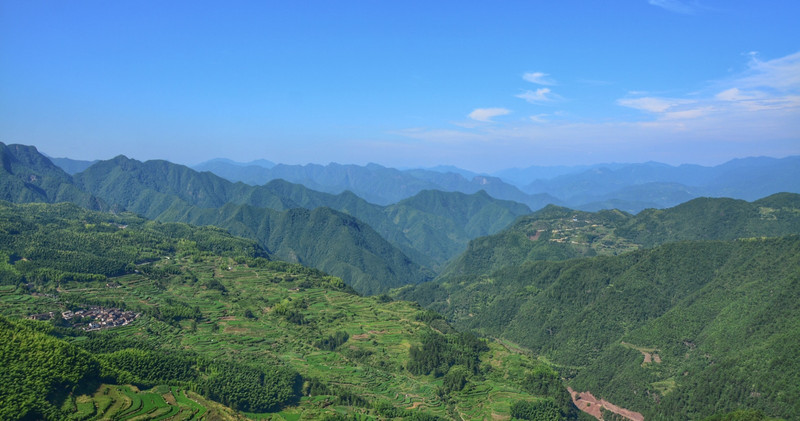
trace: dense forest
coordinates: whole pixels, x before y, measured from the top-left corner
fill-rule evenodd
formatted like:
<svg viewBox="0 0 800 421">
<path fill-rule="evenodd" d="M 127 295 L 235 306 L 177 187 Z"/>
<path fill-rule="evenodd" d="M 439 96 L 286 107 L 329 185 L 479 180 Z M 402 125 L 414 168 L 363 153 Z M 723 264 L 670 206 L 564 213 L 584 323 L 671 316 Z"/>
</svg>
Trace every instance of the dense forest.
<svg viewBox="0 0 800 421">
<path fill-rule="evenodd" d="M 751 408 L 773 416 L 788 417 L 800 412 L 797 380 L 790 355 L 796 355 L 800 313 L 792 297 L 800 295 L 800 236 L 775 236 L 798 232 L 797 194 L 780 194 L 751 203 L 726 199 L 698 199 L 668 210 L 643 212 L 635 216 L 605 211 L 591 214 L 551 207 L 521 219 L 505 232 L 473 241 L 467 252 L 436 281 L 400 290 L 396 296 L 415 300 L 445 315 L 459 329 L 473 329 L 480 334 L 508 339 L 555 363 L 574 389 L 600 392 L 615 403 L 638 410 L 648 418 L 669 419 L 677 415 L 693 420 L 719 412 Z M 602 248 L 585 239 L 596 234 Z"/>
<path fill-rule="evenodd" d="M 550 205 L 531 214 L 525 205 L 495 199 L 484 191 L 470 194 L 426 190 L 394 204 L 376 206 L 349 192 L 329 195 L 278 179 L 260 187 L 237 183 L 164 161 L 139 162 L 122 157 L 95 163 L 70 176 L 31 147 L 1 144 L 0 263 L 0 334 L 3 340 L 0 419 L 236 419 L 241 416 L 292 419 L 587 419 L 574 403 L 590 393 L 650 419 L 791 419 L 800 413 L 796 364 L 800 321 L 800 195 L 784 192 L 753 201 L 701 197 L 667 209 L 648 209 L 634 215 L 617 209 L 588 212 Z M 607 405 L 598 409 L 605 419 L 625 418 L 624 412 Z"/>
<path fill-rule="evenodd" d="M 17 145 L 1 146 L 9 161 L 16 163 L 1 172 L 10 189 L 41 192 L 38 196 L 11 194 L 6 199 L 15 202 L 53 202 L 70 201 L 86 207 L 86 200 L 59 195 L 59 191 L 77 191 L 96 200 L 98 205 L 118 211 L 127 210 L 155 220 L 219 226 L 235 234 L 256 240 L 261 246 L 280 259 L 309 265 L 341 277 L 361 293 L 381 293 L 391 288 L 431 279 L 447 261 L 462 251 L 470 239 L 497 232 L 531 209 L 516 202 L 495 199 L 484 192 L 465 194 L 456 192 L 424 191 L 415 196 L 388 206 L 375 205 L 349 192 L 334 195 L 311 190 L 301 185 L 279 180 L 260 186 L 233 183 L 208 172 L 197 172 L 187 167 L 163 161 L 138 162 L 121 156 L 107 161 L 99 161 L 72 176 L 56 167 L 33 147 Z"/>
<path fill-rule="evenodd" d="M 254 242 L 232 236 L 217 228 L 148 221 L 135 215 L 94 212 L 69 204 L 0 204 L 0 252 L 3 258 L 0 298 L 2 302 L 3 375 L 0 399 L 3 419 L 60 419 L 129 418 L 149 413 L 162 415 L 206 412 L 224 418 L 238 414 L 290 413 L 313 419 L 334 419 L 341 413 L 359 413 L 370 416 L 421 419 L 451 418 L 462 411 L 478 418 L 509 412 L 513 402 L 557 402 L 556 412 L 575 420 L 579 414 L 562 388 L 532 387 L 523 373 L 541 371 L 544 364 L 468 333 L 458 333 L 438 315 L 411 303 L 394 301 L 388 296 L 360 297 L 340 279 L 301 265 L 269 260 L 269 255 Z M 136 321 L 118 327 L 92 328 L 82 319 L 60 317 L 87 309 L 119 308 L 137 313 Z M 34 315 L 46 321 L 18 319 Z"/>
</svg>

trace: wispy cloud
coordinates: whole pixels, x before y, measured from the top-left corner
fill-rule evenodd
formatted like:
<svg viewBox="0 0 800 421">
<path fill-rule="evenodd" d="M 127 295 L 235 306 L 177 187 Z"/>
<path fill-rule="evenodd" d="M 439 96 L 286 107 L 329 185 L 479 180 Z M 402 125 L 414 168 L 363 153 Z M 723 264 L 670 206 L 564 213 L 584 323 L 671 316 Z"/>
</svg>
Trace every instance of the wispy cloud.
<svg viewBox="0 0 800 421">
<path fill-rule="evenodd" d="M 692 14 L 696 11 L 694 7 L 683 2 L 678 0 L 648 0 L 648 4 L 655 6 L 660 7 L 668 11 L 681 14 Z"/>
<path fill-rule="evenodd" d="M 523 99 L 530 103 L 535 103 L 548 102 L 560 99 L 561 97 L 554 93 L 548 88 L 540 88 L 533 91 L 531 90 L 527 90 L 521 94 L 517 94 L 516 97 Z"/>
<path fill-rule="evenodd" d="M 523 74 L 523 79 L 526 81 L 537 84 L 547 86 L 554 85 L 557 83 L 551 78 L 550 78 L 548 74 L 541 72 L 531 72 Z"/>
<path fill-rule="evenodd" d="M 686 98 L 662 97 L 650 96 L 630 97 L 617 100 L 618 105 L 636 109 L 650 113 L 660 120 L 674 120 L 713 116 L 717 118 L 740 119 L 745 118 L 749 119 L 755 116 L 743 114 L 750 112 L 773 112 L 759 114 L 758 118 L 765 121 L 790 112 L 800 119 L 800 64 L 800 52 L 780 58 L 767 61 L 760 61 L 755 54 L 748 54 L 751 58 L 747 72 L 713 83 L 708 89 Z"/>
<path fill-rule="evenodd" d="M 617 104 L 627 107 L 649 112 L 654 113 L 663 113 L 682 105 L 694 103 L 695 102 L 691 100 L 672 98 L 644 97 L 637 98 L 625 98 L 617 100 Z"/>
<path fill-rule="evenodd" d="M 481 122 L 492 122 L 492 118 L 504 115 L 510 114 L 511 110 L 504 108 L 479 108 L 472 111 L 468 116 L 470 119 Z"/>
<path fill-rule="evenodd" d="M 521 118 L 506 121 L 502 124 L 487 124 L 492 118 L 510 113 L 506 108 L 475 109 L 470 115 L 472 125 L 460 125 L 458 129 L 430 127 L 395 133 L 406 139 L 412 138 L 420 145 L 440 145 L 439 154 L 444 157 L 452 156 L 454 150 L 464 151 L 464 160 L 476 155 L 482 162 L 492 157 L 506 163 L 516 159 L 519 165 L 530 165 L 533 158 L 546 157 L 543 163 L 561 160 L 573 162 L 580 157 L 588 162 L 603 160 L 654 160 L 685 162 L 687 150 L 702 150 L 707 159 L 726 160 L 737 156 L 758 155 L 784 156 L 800 153 L 800 52 L 779 58 L 763 61 L 756 55 L 748 54 L 748 65 L 745 71 L 708 83 L 704 89 L 662 95 L 648 86 L 610 101 L 640 113 L 637 118 L 615 117 L 612 109 L 604 116 L 588 118 L 574 114 L 544 114 L 530 113 Z M 538 104 L 558 97 L 546 86 L 516 96 Z M 581 98 L 573 98 L 570 103 L 578 102 Z"/>
</svg>

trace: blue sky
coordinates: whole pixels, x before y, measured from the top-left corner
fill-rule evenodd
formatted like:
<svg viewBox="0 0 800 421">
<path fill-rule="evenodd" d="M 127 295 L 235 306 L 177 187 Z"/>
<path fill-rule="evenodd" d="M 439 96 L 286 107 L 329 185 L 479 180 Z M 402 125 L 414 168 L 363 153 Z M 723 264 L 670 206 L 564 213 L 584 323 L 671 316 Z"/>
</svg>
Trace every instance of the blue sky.
<svg viewBox="0 0 800 421">
<path fill-rule="evenodd" d="M 46 154 L 81 159 L 105 159 L 120 154 L 139 159 L 165 159 L 189 165 L 220 156 L 244 162 L 262 158 L 285 163 L 373 163 L 401 167 L 449 164 L 480 171 L 535 165 L 568 165 L 607 162 L 645 162 L 717 164 L 733 158 L 759 155 L 779 157 L 800 153 L 800 4 L 797 0 L 743 1 L 730 0 L 498 1 L 185 1 L 25 1 L 0 1 L 0 142 L 35 145 Z"/>
</svg>

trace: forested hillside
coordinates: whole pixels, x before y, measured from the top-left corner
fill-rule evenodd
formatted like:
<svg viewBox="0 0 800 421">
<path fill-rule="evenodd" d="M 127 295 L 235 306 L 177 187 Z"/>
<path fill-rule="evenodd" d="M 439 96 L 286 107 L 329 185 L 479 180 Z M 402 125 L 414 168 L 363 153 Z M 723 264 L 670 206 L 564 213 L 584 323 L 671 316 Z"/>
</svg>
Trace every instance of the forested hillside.
<svg viewBox="0 0 800 421">
<path fill-rule="evenodd" d="M 15 201 L 71 201 L 85 206 L 84 196 L 108 205 L 117 210 L 129 210 L 154 219 L 215 225 L 254 239 L 281 259 L 307 264 L 339 275 L 364 293 L 382 292 L 389 288 L 427 280 L 448 260 L 460 252 L 471 238 L 495 232 L 530 210 L 525 205 L 493 199 L 484 193 L 467 194 L 424 191 L 419 198 L 385 207 L 369 203 L 349 192 L 336 195 L 318 192 L 278 179 L 264 186 L 253 186 L 230 182 L 209 173 L 199 173 L 186 167 L 163 161 L 140 162 L 122 157 L 94 163 L 90 168 L 72 177 L 60 170 L 33 148 L 13 145 L 6 151 L 7 161 L 15 163 L 14 174 L 51 174 L 53 180 L 39 188 L 39 196 L 20 195 L 15 186 L 20 177 L 8 177 L 3 183 L 8 191 L 17 192 L 8 199 Z M 60 191 L 82 193 L 78 198 L 62 195 Z M 304 207 L 310 211 L 288 210 Z"/>
<path fill-rule="evenodd" d="M 789 356 L 797 353 L 800 334 L 793 326 L 800 326 L 800 309 L 788 298 L 800 295 L 800 236 L 785 234 L 800 233 L 798 194 L 779 194 L 750 203 L 727 199 L 697 199 L 672 209 L 650 211 L 635 215 L 607 211 L 591 214 L 551 207 L 526 217 L 501 234 L 472 241 L 469 249 L 438 280 L 398 291 L 397 296 L 415 300 L 445 315 L 456 327 L 511 340 L 557 364 L 575 390 L 589 390 L 613 402 L 643 413 L 647 419 L 701 418 L 718 412 L 750 407 L 773 416 L 789 417 L 800 412 L 797 377 Z"/>
<path fill-rule="evenodd" d="M 326 207 L 351 215 L 366 223 L 420 265 L 435 269 L 463 250 L 469 239 L 495 232 L 510 223 L 518 216 L 530 212 L 529 208 L 517 203 L 493 199 L 483 192 L 467 195 L 459 193 L 423 192 L 416 197 L 386 207 L 371 204 L 349 192 L 334 195 L 311 190 L 301 185 L 276 179 L 263 186 L 250 186 L 243 183 L 233 183 L 208 173 L 198 173 L 186 167 L 162 161 L 140 162 L 117 156 L 114 160 L 100 162 L 75 176 L 79 185 L 109 202 L 158 220 L 183 220 L 187 205 L 204 209 L 218 208 L 231 203 L 281 211 L 300 207 L 311 209 Z M 310 258 L 305 258 L 304 263 L 315 265 Z M 225 222 L 221 220 L 215 223 L 224 227 Z M 336 274 L 332 268 L 319 266 Z"/>
<path fill-rule="evenodd" d="M 347 419 L 347 413 L 362 418 L 429 420 L 463 418 L 577 419 L 581 417 L 552 367 L 471 334 L 455 332 L 440 316 L 409 302 L 394 302 L 388 297 L 359 297 L 339 279 L 300 265 L 269 261 L 255 242 L 237 238 L 217 229 L 145 221 L 137 216 L 91 212 L 69 204 L 4 204 L 0 210 L 0 231 L 5 236 L 0 246 L 4 258 L 0 270 L 0 334 L 4 348 L 0 356 L 0 416 L 4 419 L 233 419 L 278 416 L 288 419 Z M 113 309 L 136 313 L 135 320 L 103 327 L 93 313 L 111 314 Z M 49 321 L 17 320 L 30 315 Z"/>
<path fill-rule="evenodd" d="M 40 202 L 52 203 L 61 202 L 73 202 L 90 209 L 100 209 L 105 207 L 102 201 L 73 185 L 71 177 L 38 152 L 35 147 L 19 145 L 6 145 L 0 141 L 0 161 L 2 165 L 0 172 L 0 199 L 19 203 Z"/>
<path fill-rule="evenodd" d="M 781 193 L 752 202 L 722 198 L 699 198 L 668 209 L 651 209 L 632 215 L 616 210 L 605 210 L 592 213 L 554 206 L 550 206 L 520 218 L 511 226 L 500 233 L 471 241 L 465 253 L 454 259 L 443 272 L 440 279 L 465 275 L 470 276 L 486 274 L 498 269 L 530 260 L 558 260 L 599 255 L 614 255 L 644 247 L 651 247 L 669 242 L 693 240 L 726 240 L 755 236 L 778 236 L 800 232 L 800 194 Z"/>
</svg>

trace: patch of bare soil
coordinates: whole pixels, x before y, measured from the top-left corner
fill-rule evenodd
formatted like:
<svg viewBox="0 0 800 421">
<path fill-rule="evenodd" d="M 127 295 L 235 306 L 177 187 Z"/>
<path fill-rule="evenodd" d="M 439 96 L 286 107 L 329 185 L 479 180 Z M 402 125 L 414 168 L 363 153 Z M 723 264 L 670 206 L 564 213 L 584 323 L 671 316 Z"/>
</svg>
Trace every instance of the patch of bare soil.
<svg viewBox="0 0 800 421">
<path fill-rule="evenodd" d="M 504 421 L 510 419 L 510 416 L 506 415 L 498 414 L 494 412 L 492 412 L 491 416 L 493 421 Z"/>
<path fill-rule="evenodd" d="M 224 331 L 222 332 L 226 333 L 239 334 L 247 333 L 249 330 L 245 328 L 225 327 Z"/>
<path fill-rule="evenodd" d="M 658 364 L 662 362 L 661 357 L 656 353 L 649 353 L 645 351 L 640 351 L 643 355 L 644 356 L 644 360 L 642 364 L 641 364 L 644 368 L 645 364 L 651 363 L 655 363 Z"/>
<path fill-rule="evenodd" d="M 350 339 L 355 340 L 359 340 L 368 339 L 370 335 L 371 334 L 365 333 L 363 334 L 359 334 L 350 336 Z"/>
<path fill-rule="evenodd" d="M 543 231 L 544 230 L 537 230 L 535 234 L 528 237 L 530 241 L 537 241 Z"/>
<path fill-rule="evenodd" d="M 416 410 L 417 408 L 423 404 L 423 402 L 419 401 L 415 401 L 417 402 L 413 402 L 411 406 L 410 406 L 405 409 L 412 410 Z"/>
<path fill-rule="evenodd" d="M 598 420 L 603 421 L 602 414 L 602 408 L 626 418 L 632 421 L 643 421 L 644 418 L 642 414 L 615 405 L 603 399 L 598 399 L 589 392 L 576 392 L 571 388 L 567 388 L 573 400 L 573 403 L 582 411 L 594 417 Z"/>
</svg>

